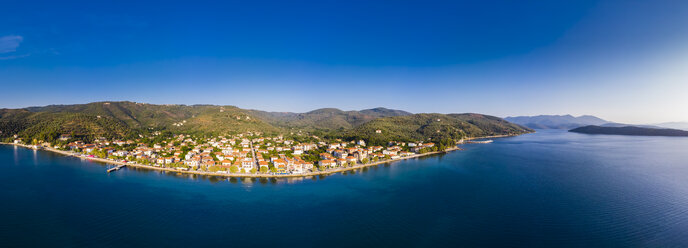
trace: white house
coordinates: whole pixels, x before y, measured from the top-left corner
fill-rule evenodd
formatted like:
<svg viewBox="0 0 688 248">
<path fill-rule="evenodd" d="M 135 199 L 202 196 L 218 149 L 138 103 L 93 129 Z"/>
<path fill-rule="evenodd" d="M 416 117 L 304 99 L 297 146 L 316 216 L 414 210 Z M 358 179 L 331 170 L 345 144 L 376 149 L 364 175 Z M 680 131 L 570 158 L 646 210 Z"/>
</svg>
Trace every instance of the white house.
<svg viewBox="0 0 688 248">
<path fill-rule="evenodd" d="M 254 168 L 254 164 L 252 159 L 250 158 L 245 158 L 243 159 L 242 160 L 242 168 L 243 168 L 245 172 L 250 172 L 250 170 Z"/>
</svg>

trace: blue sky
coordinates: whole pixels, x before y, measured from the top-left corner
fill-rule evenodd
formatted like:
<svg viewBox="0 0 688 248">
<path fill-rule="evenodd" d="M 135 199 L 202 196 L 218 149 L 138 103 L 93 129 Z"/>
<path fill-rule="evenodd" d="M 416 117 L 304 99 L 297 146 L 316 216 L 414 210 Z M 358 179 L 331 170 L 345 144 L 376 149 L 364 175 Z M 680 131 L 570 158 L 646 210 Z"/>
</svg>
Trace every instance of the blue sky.
<svg viewBox="0 0 688 248">
<path fill-rule="evenodd" d="M 615 121 L 633 123 L 652 123 L 670 121 L 688 121 L 688 13 L 688 1 L 323 1 L 246 1 L 242 2 L 120 1 L 15 1 L 2 3 L 3 9 L 0 19 L 0 81 L 3 91 L 0 108 L 122 100 L 154 103 L 205 104 L 224 104 L 265 110 L 301 112 L 323 107 L 333 107 L 349 110 L 382 106 L 416 112 L 460 113 L 475 112 L 502 116 L 548 114 L 591 114 Z"/>
</svg>

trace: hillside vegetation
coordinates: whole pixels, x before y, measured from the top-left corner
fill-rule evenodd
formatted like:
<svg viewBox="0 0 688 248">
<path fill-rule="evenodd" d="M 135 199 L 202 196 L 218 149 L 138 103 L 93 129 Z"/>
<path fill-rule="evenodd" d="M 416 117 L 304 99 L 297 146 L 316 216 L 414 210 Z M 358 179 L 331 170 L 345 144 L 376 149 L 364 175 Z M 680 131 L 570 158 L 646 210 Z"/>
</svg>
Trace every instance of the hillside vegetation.
<svg viewBox="0 0 688 248">
<path fill-rule="evenodd" d="M 358 111 L 344 111 L 334 108 L 323 108 L 304 113 L 293 113 L 253 111 L 251 113 L 273 125 L 285 128 L 313 130 L 322 130 L 327 131 L 345 129 L 349 129 L 381 117 L 399 116 L 410 115 L 411 113 L 399 110 L 394 110 L 383 108 L 377 108 Z"/>
<path fill-rule="evenodd" d="M 43 112 L 35 113 L 23 112 L 18 115 L 3 115 L 0 119 L 0 136 L 5 137 L 12 135 L 16 135 L 25 140 L 30 141 L 34 139 L 51 142 L 55 140 L 62 134 L 67 134 L 87 140 L 92 140 L 97 137 L 102 137 L 110 139 L 131 137 L 136 133 L 125 123 L 117 119 L 97 116 L 79 113 L 59 113 Z"/>
<path fill-rule="evenodd" d="M 54 141 L 62 134 L 70 134 L 86 141 L 99 137 L 112 138 L 131 138 L 158 131 L 207 135 L 215 135 L 257 132 L 270 135 L 279 134 L 312 134 L 328 138 L 361 139 L 374 143 L 381 143 L 391 140 L 399 141 L 457 139 L 468 137 L 507 134 L 520 134 L 531 130 L 495 117 L 477 114 L 412 114 L 404 111 L 381 108 L 377 108 L 358 111 L 344 111 L 332 108 L 325 108 L 303 113 L 287 113 L 246 110 L 231 106 L 199 105 L 161 105 L 127 102 L 98 102 L 94 103 L 70 105 L 55 105 L 17 109 L 0 109 L 0 138 L 7 140 L 16 135 L 27 141 L 31 140 Z"/>
<path fill-rule="evenodd" d="M 346 132 L 345 137 L 349 139 L 362 139 L 367 141 L 371 144 L 385 144 L 388 140 L 405 141 L 416 141 L 421 140 L 440 141 L 449 139 L 456 140 L 472 137 L 499 135 L 520 134 L 532 131 L 532 130 L 507 122 L 502 119 L 496 117 L 478 114 L 414 114 L 414 115 L 390 117 L 379 118 L 359 126 Z"/>
</svg>

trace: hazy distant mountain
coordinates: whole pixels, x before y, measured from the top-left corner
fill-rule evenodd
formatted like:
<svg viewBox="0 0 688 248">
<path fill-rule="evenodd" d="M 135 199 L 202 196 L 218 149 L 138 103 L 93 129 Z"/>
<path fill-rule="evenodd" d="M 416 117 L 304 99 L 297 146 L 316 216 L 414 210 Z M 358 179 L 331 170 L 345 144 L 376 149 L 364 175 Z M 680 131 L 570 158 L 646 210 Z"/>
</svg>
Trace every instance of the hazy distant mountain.
<svg viewBox="0 0 688 248">
<path fill-rule="evenodd" d="M 662 129 L 665 127 L 662 127 L 654 125 L 641 125 L 631 124 L 627 124 L 611 122 L 610 123 L 606 123 L 598 126 L 607 127 L 625 127 L 630 126 L 644 128 Z"/>
<path fill-rule="evenodd" d="M 647 136 L 683 136 L 688 137 L 688 131 L 673 129 L 668 129 L 646 128 L 634 126 L 616 127 L 606 127 L 590 125 L 591 126 L 578 127 L 569 131 L 572 132 L 582 133 L 589 134 L 597 134 L 620 135 Z"/>
<path fill-rule="evenodd" d="M 504 120 L 534 129 L 571 129 L 583 126 L 592 125 L 603 125 L 611 122 L 593 116 L 587 115 L 576 117 L 570 115 L 540 115 L 536 116 L 526 116 L 508 117 Z"/>
<path fill-rule="evenodd" d="M 665 122 L 667 123 L 662 123 L 654 124 L 654 126 L 658 126 L 658 127 L 675 129 L 688 130 L 688 122 Z"/>
</svg>

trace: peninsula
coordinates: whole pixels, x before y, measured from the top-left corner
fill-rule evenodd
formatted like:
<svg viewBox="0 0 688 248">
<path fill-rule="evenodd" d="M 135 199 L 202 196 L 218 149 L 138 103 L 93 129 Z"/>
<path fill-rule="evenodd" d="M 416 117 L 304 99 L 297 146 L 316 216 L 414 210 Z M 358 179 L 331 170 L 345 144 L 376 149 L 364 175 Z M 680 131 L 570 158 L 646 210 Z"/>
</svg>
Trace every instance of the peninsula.
<svg viewBox="0 0 688 248">
<path fill-rule="evenodd" d="M 113 164 L 193 174 L 239 177 L 270 177 L 303 176 L 331 173 L 404 159 L 455 150 L 457 144 L 475 138 L 511 136 L 533 131 L 495 117 L 477 114 L 413 114 L 403 111 L 380 108 L 357 111 L 343 111 L 336 109 L 322 109 L 304 113 L 280 113 L 241 109 L 231 106 L 193 105 L 160 105 L 126 102 L 100 102 L 78 105 L 64 105 L 0 110 L 0 136 L 5 144 L 13 144 Z"/>
</svg>

